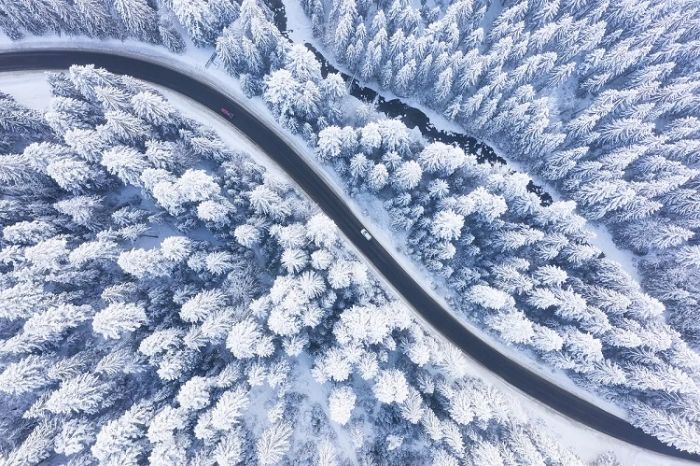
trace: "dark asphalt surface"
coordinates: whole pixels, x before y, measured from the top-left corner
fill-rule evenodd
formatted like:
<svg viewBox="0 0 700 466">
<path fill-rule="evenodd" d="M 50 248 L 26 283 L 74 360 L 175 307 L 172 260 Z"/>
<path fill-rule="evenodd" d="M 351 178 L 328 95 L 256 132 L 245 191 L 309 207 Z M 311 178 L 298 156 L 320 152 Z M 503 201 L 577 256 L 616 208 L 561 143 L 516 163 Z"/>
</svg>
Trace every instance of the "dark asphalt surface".
<svg viewBox="0 0 700 466">
<path fill-rule="evenodd" d="M 557 386 L 510 359 L 473 334 L 427 293 L 421 287 L 377 241 L 365 239 L 360 231 L 364 226 L 346 204 L 282 138 L 242 106 L 222 93 L 197 79 L 165 66 L 140 59 L 107 53 L 53 50 L 36 50 L 17 52 L 0 52 L 0 71 L 41 70 L 65 69 L 74 64 L 93 64 L 119 74 L 125 74 L 169 88 L 189 97 L 226 118 L 220 109 L 225 108 L 234 116 L 228 120 L 269 155 L 336 224 L 349 239 L 393 286 L 420 314 L 426 322 L 475 360 L 516 388 L 562 414 L 596 430 L 633 445 L 669 456 L 700 462 L 700 456 L 687 453 L 665 444 L 625 421 Z"/>
</svg>

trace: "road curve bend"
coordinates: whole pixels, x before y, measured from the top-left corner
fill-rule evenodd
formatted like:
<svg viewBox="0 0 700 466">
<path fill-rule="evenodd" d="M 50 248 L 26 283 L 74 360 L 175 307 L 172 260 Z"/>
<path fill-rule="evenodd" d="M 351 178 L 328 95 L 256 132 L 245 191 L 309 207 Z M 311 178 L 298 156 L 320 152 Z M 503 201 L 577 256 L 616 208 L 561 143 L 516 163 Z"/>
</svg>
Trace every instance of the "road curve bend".
<svg viewBox="0 0 700 466">
<path fill-rule="evenodd" d="M 24 51 L 0 52 L 0 72 L 14 71 L 67 69 L 71 65 L 93 64 L 118 74 L 125 74 L 166 87 L 185 95 L 224 117 L 267 153 L 334 222 L 343 233 L 385 279 L 421 317 L 430 326 L 479 363 L 517 389 L 564 415 L 602 433 L 636 446 L 672 457 L 700 462 L 700 456 L 679 450 L 664 443 L 624 420 L 571 393 L 515 362 L 471 332 L 454 316 L 429 295 L 376 240 L 369 240 L 360 232 L 365 227 L 341 198 L 281 136 L 239 103 L 206 83 L 162 64 L 116 53 L 41 48 Z"/>
</svg>

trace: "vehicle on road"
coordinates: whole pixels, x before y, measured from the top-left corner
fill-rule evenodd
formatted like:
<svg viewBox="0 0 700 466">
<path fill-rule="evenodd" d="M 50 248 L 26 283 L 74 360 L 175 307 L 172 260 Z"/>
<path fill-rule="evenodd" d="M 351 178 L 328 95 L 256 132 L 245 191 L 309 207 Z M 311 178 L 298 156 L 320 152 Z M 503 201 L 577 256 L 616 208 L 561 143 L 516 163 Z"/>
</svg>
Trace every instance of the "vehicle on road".
<svg viewBox="0 0 700 466">
<path fill-rule="evenodd" d="M 219 111 L 229 119 L 231 119 L 233 118 L 233 114 L 227 109 L 224 107 L 222 107 Z"/>
<path fill-rule="evenodd" d="M 362 229 L 361 230 L 361 234 L 369 241 L 371 241 L 373 238 L 371 234 L 364 228 Z"/>
</svg>

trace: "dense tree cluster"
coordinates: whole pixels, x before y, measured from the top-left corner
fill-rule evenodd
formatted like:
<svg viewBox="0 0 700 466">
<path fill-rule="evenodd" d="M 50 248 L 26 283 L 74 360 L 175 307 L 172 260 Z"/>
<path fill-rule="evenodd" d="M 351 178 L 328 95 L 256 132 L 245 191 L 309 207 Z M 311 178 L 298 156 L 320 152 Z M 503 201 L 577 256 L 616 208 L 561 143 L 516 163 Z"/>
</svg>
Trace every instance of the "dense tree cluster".
<svg viewBox="0 0 700 466">
<path fill-rule="evenodd" d="M 291 45 L 272 22 L 272 14 L 265 4 L 256 0 L 243 0 L 238 17 L 228 25 L 216 41 L 217 59 L 229 73 L 239 78 L 244 90 L 248 96 L 261 95 L 270 110 L 284 127 L 295 133 L 299 133 L 312 142 L 320 130 L 331 124 L 338 123 L 341 115 L 340 103 L 347 94 L 344 82 L 337 73 L 322 77 L 320 64 L 313 54 L 302 45 Z"/>
<path fill-rule="evenodd" d="M 570 201 L 542 205 L 538 196 L 527 189 L 530 179 L 499 164 L 478 163 L 475 156 L 443 143 L 429 143 L 396 120 L 378 119 L 357 127 L 328 127 L 320 132 L 317 155 L 345 180 L 350 194 L 366 193 L 381 199 L 395 231 L 406 237 L 407 250 L 434 276 L 439 277 L 452 294 L 451 305 L 508 342 L 538 355 L 551 366 L 566 371 L 578 382 L 629 409 L 637 418 L 637 423 L 651 433 L 662 435 L 681 448 L 697 451 L 699 427 L 693 413 L 699 408 L 700 390 L 694 376 L 700 367 L 700 358 L 664 320 L 664 305 L 642 291 L 637 283 L 618 265 L 589 242 L 592 235 Z M 664 416 L 664 421 L 644 417 L 650 412 L 639 409 L 640 404 L 655 408 L 654 416 Z"/>
<path fill-rule="evenodd" d="M 102 39 L 109 38 L 127 39 L 131 38 L 155 44 L 161 44 L 175 52 L 183 52 L 185 43 L 174 21 L 155 6 L 155 2 L 144 0 L 58 0 L 54 1 L 36 0 L 21 2 L 13 0 L 0 0 L 0 30 L 12 39 L 17 40 L 28 34 L 36 35 L 57 34 L 83 35 Z M 175 14 L 185 22 L 199 13 L 191 11 L 197 8 L 203 9 L 202 5 L 208 5 L 206 1 L 192 2 L 198 6 L 187 8 L 182 6 L 190 1 L 172 1 Z M 224 12 L 228 9 L 226 0 L 214 2 L 219 5 L 219 12 L 225 20 Z M 196 26 L 190 26 L 189 31 L 193 31 Z"/>
<path fill-rule="evenodd" d="M 48 76 L 54 95 L 46 113 L 28 111 L 4 95 L 11 119 L 38 131 L 16 132 L 0 154 L 0 394 L 0 457 L 4 464 L 29 465 L 44 461 L 72 465 L 95 464 L 229 465 L 242 464 L 408 464 L 485 464 L 583 464 L 535 427 L 498 391 L 468 374 L 462 354 L 424 331 L 404 306 L 393 299 L 343 243 L 334 224 L 287 184 L 244 155 L 225 146 L 213 133 L 180 115 L 159 93 L 134 80 L 87 66 Z"/>
<path fill-rule="evenodd" d="M 225 146 L 211 132 L 182 117 L 162 96 L 136 81 L 89 67 L 77 67 L 49 78 L 55 96 L 46 112 L 32 112 L 0 93 L 0 226 L 0 399 L 11 413 L 2 450 L 12 465 L 53 457 L 79 464 L 93 457 L 104 463 L 149 461 L 165 464 L 279 463 L 291 449 L 302 463 L 337 464 L 350 454 L 333 447 L 340 432 L 351 437 L 352 454 L 368 463 L 377 457 L 402 464 L 426 464 L 426 443 L 434 447 L 433 464 L 511 464 L 577 461 L 506 409 L 499 394 L 466 374 L 458 353 L 426 334 L 343 246 L 331 222 L 300 198 L 289 185 Z M 246 94 L 261 96 L 281 125 L 312 143 L 320 160 L 342 177 L 350 193 L 378 198 L 415 259 L 452 292 L 452 306 L 491 332 L 627 409 L 637 425 L 666 442 L 697 453 L 700 443 L 700 392 L 696 379 L 700 356 L 686 344 L 699 342 L 700 252 L 697 245 L 698 59 L 698 9 L 694 2 L 491 0 L 423 2 L 420 8 L 408 1 L 303 0 L 315 33 L 344 68 L 401 96 L 413 96 L 474 132 L 486 136 L 574 201 L 541 205 L 525 175 L 480 162 L 457 147 L 425 140 L 398 121 L 381 118 L 364 108 L 354 115 L 342 107 L 348 94 L 340 75 L 322 76 L 320 63 L 304 46 L 291 44 L 275 26 L 270 9 L 262 1 L 200 0 L 99 0 L 0 2 L 0 28 L 14 40 L 28 34 L 64 33 L 136 39 L 183 51 L 182 30 L 195 45 L 212 47 L 220 64 L 240 81 Z M 593 245 L 583 217 L 604 223 L 619 242 L 639 253 L 644 289 Z M 309 368 L 322 388 L 322 401 L 297 381 Z M 299 430 L 310 426 L 319 442 L 299 441 Z"/>
<path fill-rule="evenodd" d="M 618 243 L 644 256 L 641 265 L 645 287 L 667 305 L 673 327 L 695 342 L 700 341 L 700 326 L 697 311 L 700 295 L 697 285 L 700 274 L 697 245 L 700 196 L 697 189 L 700 116 L 700 82 L 698 66 L 700 59 L 700 9 L 694 0 L 648 2 L 641 0 L 610 1 L 468 0 L 417 4 L 402 0 L 374 3 L 361 0 L 306 0 L 301 3 L 312 20 L 315 31 L 338 62 L 365 80 L 373 81 L 401 96 L 417 96 L 421 101 L 464 126 L 469 131 L 496 142 L 511 157 L 527 161 L 528 167 L 577 202 L 578 209 L 588 219 L 603 222 L 613 233 Z"/>
</svg>

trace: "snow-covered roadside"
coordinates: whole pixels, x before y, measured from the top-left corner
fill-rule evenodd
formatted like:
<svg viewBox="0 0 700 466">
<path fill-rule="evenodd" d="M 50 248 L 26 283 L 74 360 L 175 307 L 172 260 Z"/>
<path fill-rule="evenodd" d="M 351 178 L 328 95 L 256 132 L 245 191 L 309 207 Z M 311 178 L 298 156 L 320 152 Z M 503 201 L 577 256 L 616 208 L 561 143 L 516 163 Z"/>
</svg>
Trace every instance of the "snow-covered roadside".
<svg viewBox="0 0 700 466">
<path fill-rule="evenodd" d="M 189 43 L 185 53 L 179 55 L 170 52 L 163 47 L 144 43 L 134 40 L 119 41 L 115 39 L 101 40 L 84 37 L 69 37 L 52 35 L 40 36 L 29 36 L 18 42 L 13 42 L 0 33 L 0 51 L 14 51 L 50 49 L 57 50 L 77 50 L 99 52 L 105 52 L 147 60 L 188 74 L 224 93 L 229 97 L 245 105 L 248 110 L 261 120 L 276 129 L 278 133 L 283 133 L 260 98 L 249 99 L 244 94 L 237 80 L 215 65 L 205 66 L 214 52 L 214 48 L 198 48 Z"/>
<path fill-rule="evenodd" d="M 181 55 L 174 54 L 161 47 L 145 44 L 137 41 L 99 40 L 82 37 L 70 40 L 59 36 L 29 37 L 19 42 L 12 42 L 0 34 L 0 51 L 13 51 L 50 49 L 104 52 L 146 60 L 183 72 L 216 89 L 243 106 L 258 119 L 263 122 L 298 153 L 302 154 L 316 174 L 341 196 L 345 196 L 340 181 L 330 174 L 317 163 L 312 150 L 300 136 L 292 135 L 281 127 L 259 97 L 249 98 L 243 93 L 239 81 L 214 65 L 205 67 L 214 49 L 201 49 L 189 44 L 187 52 Z M 231 137 L 224 134 L 230 131 L 230 127 L 223 118 L 178 93 L 168 90 L 166 96 L 180 96 L 190 103 L 189 112 L 198 107 L 197 112 L 201 115 L 207 115 L 207 124 L 218 127 L 219 133 L 224 140 Z M 257 160 L 277 173 L 285 173 L 256 146 L 252 152 L 263 159 Z M 238 133 L 250 145 L 255 146 L 249 139 Z M 162 91 L 162 87 L 154 86 Z"/>
<path fill-rule="evenodd" d="M 230 147 L 238 149 L 249 154 L 259 163 L 263 164 L 269 170 L 279 176 L 286 177 L 285 173 L 256 145 L 245 135 L 232 127 L 221 117 L 214 112 L 181 94 L 164 87 L 151 83 L 147 83 L 164 95 L 169 101 L 175 105 L 182 114 L 197 121 L 204 123 L 210 128 L 216 131 L 220 138 Z M 0 73 L 0 90 L 12 96 L 21 104 L 37 110 L 45 110 L 51 98 L 51 91 L 44 71 L 22 71 L 22 72 Z"/>
<path fill-rule="evenodd" d="M 149 82 L 149 85 L 155 88 L 165 96 L 183 115 L 205 124 L 209 128 L 214 130 L 221 139 L 230 147 L 239 150 L 248 154 L 257 162 L 264 166 L 272 173 L 283 178 L 288 178 L 282 169 L 273 162 L 271 158 L 249 139 L 246 135 L 230 125 L 226 120 L 216 113 L 209 109 L 195 102 L 191 99 L 179 93 L 158 85 Z"/>
<path fill-rule="evenodd" d="M 9 72 L 0 74 L 0 91 L 8 94 L 14 97 L 16 101 L 25 106 L 37 110 L 45 109 L 51 97 L 51 90 L 47 80 L 44 77 L 44 73 L 37 71 L 22 71 L 20 72 Z"/>
<path fill-rule="evenodd" d="M 601 452 L 612 449 L 616 451 L 625 464 L 671 464 L 667 458 L 633 447 L 628 446 L 567 419 L 536 401 L 530 399 L 495 376 L 485 368 L 470 360 L 473 375 L 483 378 L 510 395 L 520 406 L 527 406 L 526 411 L 534 417 L 542 418 L 550 432 L 564 434 L 563 443 L 574 450 L 584 459 L 591 459 Z M 340 181 L 320 168 L 311 151 L 300 138 L 288 135 L 276 125 L 259 99 L 251 101 L 243 97 L 237 82 L 224 74 L 226 82 L 215 84 L 218 88 L 245 104 L 264 121 L 268 122 L 305 157 L 321 176 L 339 191 Z M 402 265 L 414 273 L 414 277 L 421 278 L 423 283 L 430 283 L 430 279 L 398 250 L 395 239 L 390 237 L 379 219 L 372 221 L 367 222 L 373 234 L 388 250 L 393 252 Z M 230 127 L 219 117 L 212 118 L 215 114 L 180 95 L 175 105 L 187 105 L 181 110 L 188 115 L 199 115 L 198 119 L 214 127 L 227 143 L 232 141 Z M 191 66 L 190 70 L 204 81 L 210 80 L 208 76 L 204 76 L 203 62 L 189 63 L 183 59 L 183 66 Z M 178 57 L 159 50 L 155 52 L 158 60 L 165 60 L 168 65 L 173 66 L 173 57 Z M 350 203 L 358 218 L 366 218 L 358 202 L 352 199 Z M 18 86 L 16 91 L 21 95 L 33 86 L 27 85 Z M 151 49 L 151 47 L 136 43 L 141 47 L 132 54 L 139 55 L 144 51 L 140 48 Z M 266 156 L 260 161 L 269 167 L 274 166 Z M 17 96 L 20 102 L 33 96 Z M 93 46 L 87 47 L 83 44 L 77 44 L 77 48 L 97 48 Z M 118 52 L 126 54 L 122 43 Z M 207 69 L 206 74 L 222 72 Z M 254 154 L 259 156 L 263 152 L 258 149 Z M 443 302 L 435 293 L 431 293 L 438 299 Z M 0 79 L 0 89 L 4 86 Z M 684 464 L 679 461 L 673 464 Z M 42 72 L 35 75 L 41 76 Z"/>
</svg>

